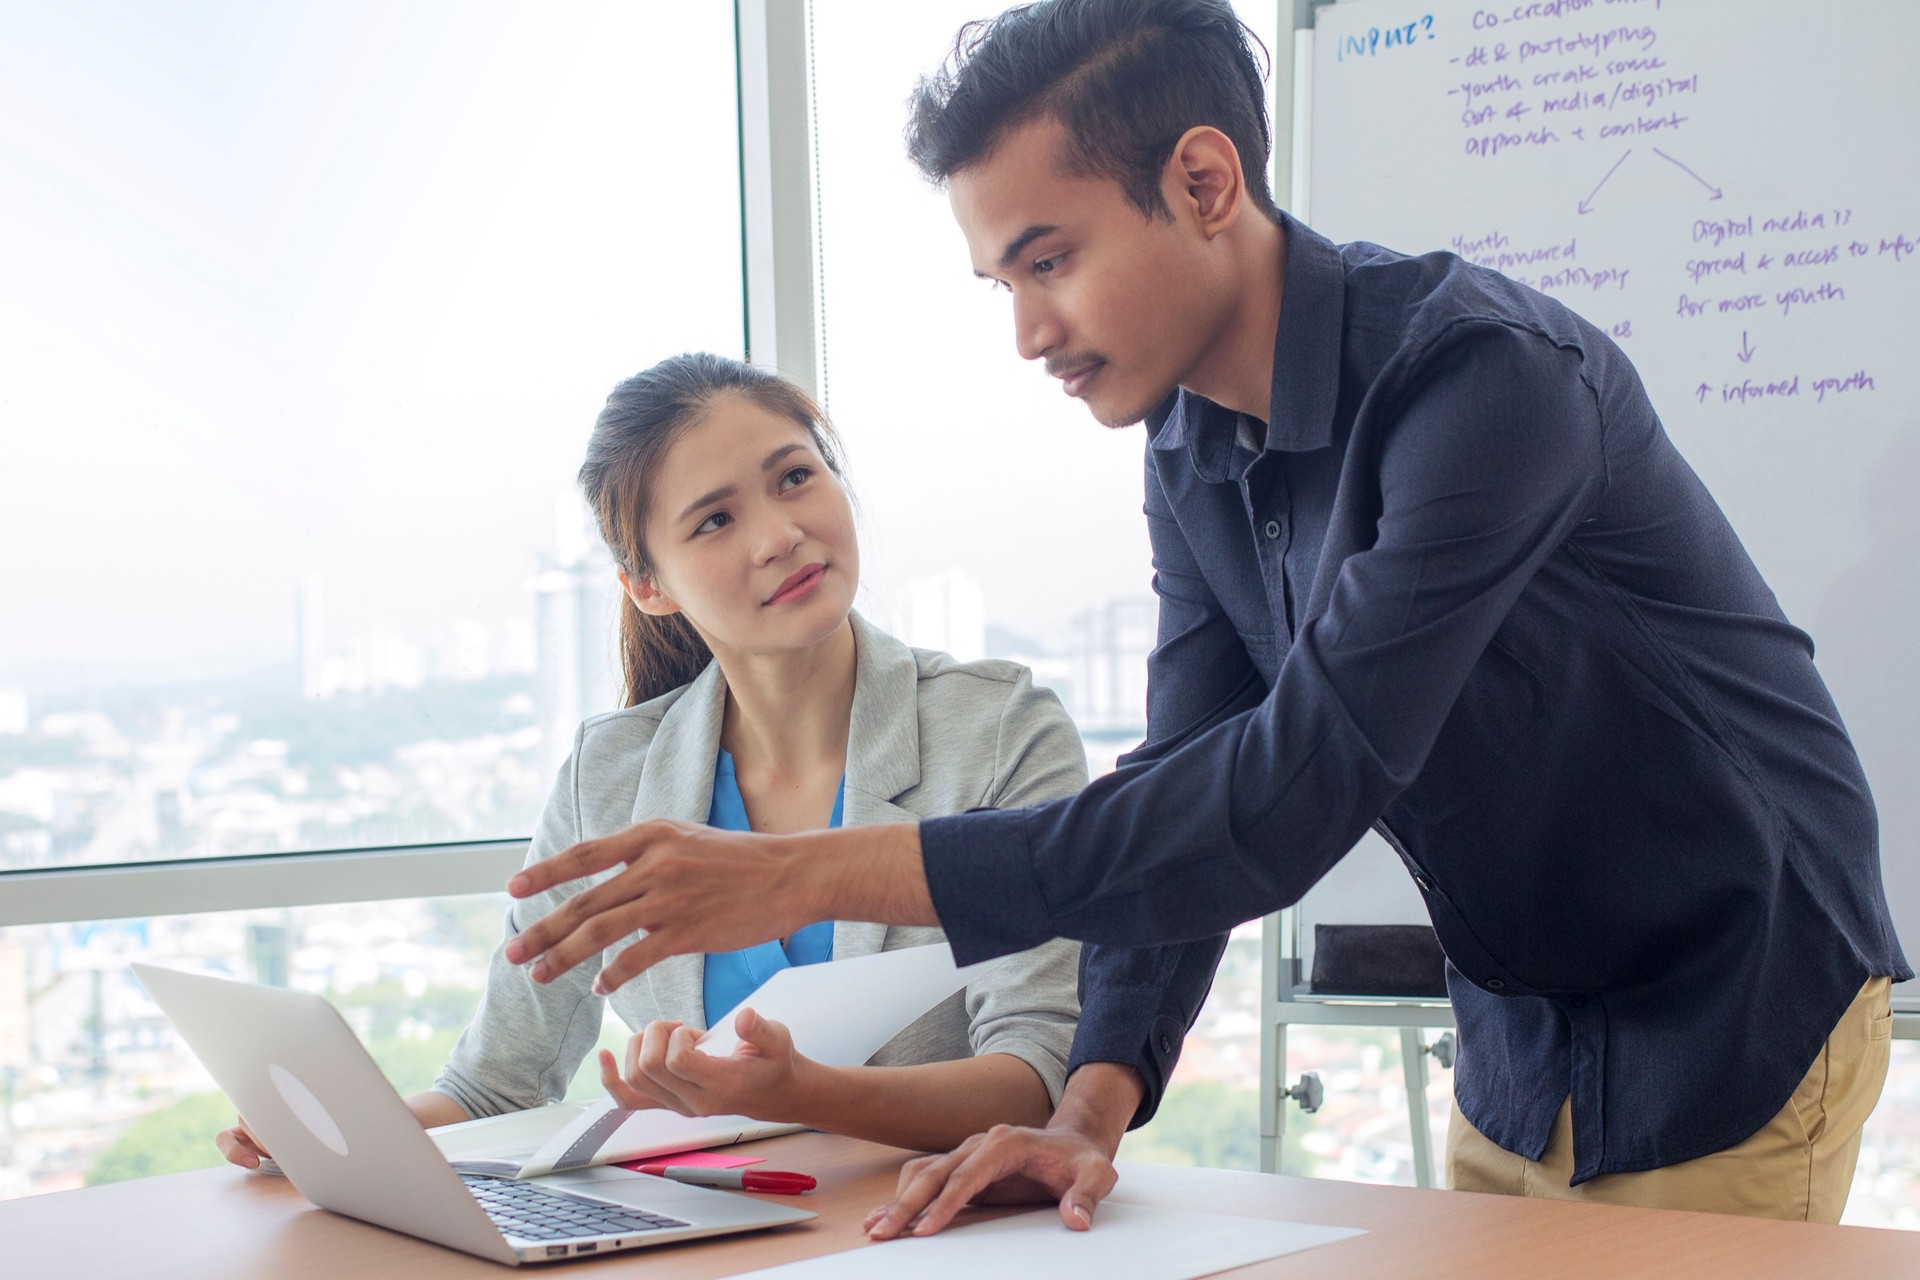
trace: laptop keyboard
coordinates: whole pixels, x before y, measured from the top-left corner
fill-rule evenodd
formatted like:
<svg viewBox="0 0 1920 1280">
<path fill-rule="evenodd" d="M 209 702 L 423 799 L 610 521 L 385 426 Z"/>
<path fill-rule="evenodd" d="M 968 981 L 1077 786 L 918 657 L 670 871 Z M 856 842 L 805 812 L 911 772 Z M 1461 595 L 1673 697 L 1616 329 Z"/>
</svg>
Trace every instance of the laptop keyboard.
<svg viewBox="0 0 1920 1280">
<path fill-rule="evenodd" d="M 536 1240 L 559 1240 L 640 1233 L 690 1225 L 685 1221 L 512 1180 L 464 1175 L 463 1179 L 491 1220 L 507 1235 Z"/>
</svg>

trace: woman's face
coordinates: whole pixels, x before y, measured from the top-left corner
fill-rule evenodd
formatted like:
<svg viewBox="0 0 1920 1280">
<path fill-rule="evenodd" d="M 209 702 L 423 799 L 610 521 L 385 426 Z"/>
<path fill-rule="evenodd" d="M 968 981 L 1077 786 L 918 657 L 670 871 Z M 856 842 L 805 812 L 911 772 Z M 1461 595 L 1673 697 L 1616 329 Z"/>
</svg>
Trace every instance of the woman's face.
<svg viewBox="0 0 1920 1280">
<path fill-rule="evenodd" d="M 651 614 L 683 613 L 716 652 L 769 653 L 809 647 L 827 638 L 847 620 L 858 582 L 859 558 L 851 503 L 805 427 L 742 396 L 728 394 L 715 398 L 704 417 L 670 447 L 654 479 L 644 539 L 654 572 L 647 580 L 622 578 L 640 609 Z"/>
</svg>

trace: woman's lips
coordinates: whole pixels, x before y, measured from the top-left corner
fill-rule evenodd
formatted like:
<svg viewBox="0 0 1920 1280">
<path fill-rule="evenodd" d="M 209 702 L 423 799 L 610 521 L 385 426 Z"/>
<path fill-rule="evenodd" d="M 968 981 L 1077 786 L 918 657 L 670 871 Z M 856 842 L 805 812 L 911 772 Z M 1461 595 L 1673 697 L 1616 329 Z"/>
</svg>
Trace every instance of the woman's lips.
<svg viewBox="0 0 1920 1280">
<path fill-rule="evenodd" d="M 827 569 L 826 565 L 810 565 L 786 579 L 772 597 L 765 601 L 767 605 L 787 603 L 810 594 L 824 579 Z"/>
</svg>

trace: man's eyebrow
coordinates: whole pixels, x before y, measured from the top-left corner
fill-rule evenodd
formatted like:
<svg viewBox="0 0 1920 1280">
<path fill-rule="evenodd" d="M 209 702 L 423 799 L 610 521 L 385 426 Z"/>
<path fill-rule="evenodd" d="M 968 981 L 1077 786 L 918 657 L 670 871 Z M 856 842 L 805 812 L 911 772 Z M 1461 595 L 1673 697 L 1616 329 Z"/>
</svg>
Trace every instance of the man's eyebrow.
<svg viewBox="0 0 1920 1280">
<path fill-rule="evenodd" d="M 1058 230 L 1058 226 L 1051 224 L 1036 224 L 1026 228 L 1008 244 L 997 265 L 1000 270 L 1007 270 L 1024 250 L 1035 240 Z M 975 269 L 975 275 L 983 278 L 989 278 L 987 273 Z"/>
<path fill-rule="evenodd" d="M 737 491 L 736 486 L 726 485 L 701 496 L 685 507 L 675 521 L 683 521 L 702 508 L 734 496 Z M 796 442 L 784 445 L 770 453 L 761 464 L 763 472 L 773 470 L 782 460 L 792 453 L 804 449 L 804 445 Z"/>
</svg>

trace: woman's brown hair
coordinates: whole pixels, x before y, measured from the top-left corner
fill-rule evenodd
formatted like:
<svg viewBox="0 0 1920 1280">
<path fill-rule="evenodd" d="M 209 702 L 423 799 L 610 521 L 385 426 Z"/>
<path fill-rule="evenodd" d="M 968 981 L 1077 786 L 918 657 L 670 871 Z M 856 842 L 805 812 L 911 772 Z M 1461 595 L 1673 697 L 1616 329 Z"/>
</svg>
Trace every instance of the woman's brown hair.
<svg viewBox="0 0 1920 1280">
<path fill-rule="evenodd" d="M 805 428 L 832 474 L 842 478 L 839 441 L 818 405 L 804 391 L 774 374 L 741 361 L 708 353 L 689 353 L 668 358 L 615 386 L 597 420 L 577 479 L 616 564 L 634 581 L 654 572 L 643 541 L 653 478 L 668 449 L 723 396 L 738 396 Z M 711 650 L 684 615 L 645 615 L 623 593 L 619 629 L 624 706 L 632 707 L 691 681 L 711 660 Z"/>
</svg>

